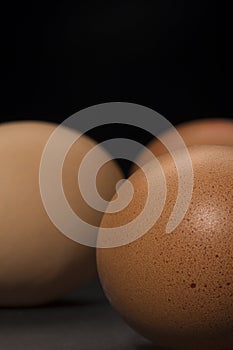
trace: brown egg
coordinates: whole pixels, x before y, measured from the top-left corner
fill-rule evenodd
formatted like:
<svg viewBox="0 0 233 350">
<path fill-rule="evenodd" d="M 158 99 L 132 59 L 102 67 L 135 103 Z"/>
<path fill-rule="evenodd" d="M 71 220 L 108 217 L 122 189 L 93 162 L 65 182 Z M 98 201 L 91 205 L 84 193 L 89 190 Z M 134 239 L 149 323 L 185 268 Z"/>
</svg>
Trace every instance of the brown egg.
<svg viewBox="0 0 233 350">
<path fill-rule="evenodd" d="M 162 167 L 167 181 L 167 192 L 166 201 L 162 214 L 153 227 L 140 238 L 133 242 L 120 247 L 97 250 L 97 259 L 99 275 L 105 292 L 111 303 L 134 329 L 164 349 L 207 350 L 233 350 L 233 148 L 228 146 L 213 146 L 191 146 L 189 150 L 193 165 L 194 177 L 194 185 L 191 203 L 181 223 L 170 233 L 166 233 L 166 226 L 177 198 L 178 178 L 175 165 L 168 153 L 158 158 Z M 129 178 L 135 189 L 133 200 L 125 209 L 117 213 L 104 215 L 101 227 L 111 227 L 124 225 L 134 219 L 141 212 L 147 197 L 147 185 L 145 176 L 142 170 L 138 170 Z M 148 176 L 160 186 L 157 176 L 157 169 L 149 163 Z M 177 149 L 177 155 L 182 157 L 182 152 Z M 145 222 L 141 222 L 141 226 L 146 225 L 146 217 Z"/>
<path fill-rule="evenodd" d="M 233 120 L 229 119 L 202 119 L 198 120 L 195 120 L 177 125 L 176 128 L 179 133 L 187 146 L 192 145 L 212 145 L 224 145 L 233 146 Z M 156 157 L 164 153 L 168 152 L 167 148 L 163 144 L 162 142 L 154 138 L 147 146 L 147 147 Z M 173 135 L 169 130 L 160 135 L 165 141 L 168 137 L 172 139 Z M 138 157 L 145 165 L 146 161 L 146 156 L 143 151 Z M 138 168 L 135 164 L 132 169 L 132 172 L 136 171 Z M 176 147 L 174 145 L 174 150 Z"/>
<path fill-rule="evenodd" d="M 1 165 L 0 180 L 1 215 L 0 220 L 0 306 L 26 306 L 44 303 L 61 297 L 65 294 L 76 289 L 88 281 L 96 273 L 95 249 L 77 243 L 69 239 L 54 226 L 43 206 L 39 186 L 39 168 L 43 150 L 51 134 L 56 128 L 55 124 L 40 122 L 14 122 L 0 125 L 0 161 Z M 84 220 L 98 226 L 102 217 L 102 213 L 92 210 L 84 202 L 77 188 L 77 175 L 79 165 L 83 157 L 96 143 L 83 135 L 80 140 L 72 147 L 65 160 L 63 170 L 63 187 L 69 204 L 76 213 L 80 213 Z M 115 183 L 123 176 L 115 163 L 109 162 L 102 171 L 98 183 L 98 187 L 106 197 L 111 198 L 114 192 Z M 61 143 L 70 139 L 74 132 L 69 129 L 64 128 L 60 135 Z M 55 148 L 54 153 L 55 159 L 57 154 Z"/>
</svg>

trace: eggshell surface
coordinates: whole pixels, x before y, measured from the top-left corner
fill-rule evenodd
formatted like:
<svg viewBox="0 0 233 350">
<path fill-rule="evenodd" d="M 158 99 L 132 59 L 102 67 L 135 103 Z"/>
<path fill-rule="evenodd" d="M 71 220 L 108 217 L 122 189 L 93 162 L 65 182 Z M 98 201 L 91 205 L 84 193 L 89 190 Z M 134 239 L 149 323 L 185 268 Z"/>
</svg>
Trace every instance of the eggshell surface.
<svg viewBox="0 0 233 350">
<path fill-rule="evenodd" d="M 199 119 L 186 122 L 180 124 L 175 127 L 178 132 L 187 146 L 194 145 L 222 145 L 233 146 L 233 120 L 229 119 L 213 119 Z M 156 157 L 168 152 L 166 146 L 158 139 L 153 138 L 147 147 Z M 159 135 L 166 144 L 168 140 L 176 139 L 176 137 L 171 131 L 170 129 Z M 143 151 L 138 157 L 143 164 L 147 163 L 146 162 L 146 155 Z M 134 164 L 133 171 L 137 171 L 137 166 Z M 176 143 L 174 142 L 173 150 L 177 148 Z"/>
<path fill-rule="evenodd" d="M 57 126 L 51 123 L 23 121 L 3 124 L 0 127 L 0 161 L 1 165 L 0 178 L 0 270 L 0 306 L 27 306 L 45 303 L 60 298 L 65 294 L 77 289 L 95 275 L 96 271 L 95 249 L 75 242 L 68 238 L 55 227 L 44 208 L 41 197 L 39 185 L 39 170 L 42 153 L 49 138 Z M 95 145 L 93 141 L 84 136 L 72 147 L 65 160 L 62 174 L 64 191 L 70 205 L 75 212 L 80 213 L 84 220 L 98 226 L 102 216 L 101 212 L 94 211 L 85 204 L 77 188 L 77 174 L 79 165 L 85 154 Z M 107 198 L 111 198 L 115 188 L 115 183 L 122 175 L 116 164 L 111 162 L 103 171 L 98 186 Z M 66 128 L 63 130 L 61 142 L 67 141 L 74 132 Z M 58 156 L 55 149 L 54 157 Z"/>
<path fill-rule="evenodd" d="M 134 329 L 163 349 L 209 350 L 228 350 L 233 349 L 233 150 L 231 146 L 193 146 L 188 148 L 192 160 L 194 176 L 194 185 L 191 203 L 181 223 L 170 233 L 166 233 L 166 225 L 171 214 L 178 194 L 178 178 L 175 166 L 169 154 L 165 154 L 158 158 L 163 169 L 167 183 L 167 191 L 166 202 L 162 214 L 153 227 L 140 238 L 129 244 L 115 248 L 103 249 L 98 249 L 97 254 L 98 270 L 104 290 L 111 303 Z M 134 219 L 142 209 L 145 204 L 147 196 L 147 182 L 142 170 L 138 170 L 129 178 L 135 189 L 134 196 L 130 204 L 123 211 L 110 215 L 104 215 L 101 226 L 108 227 L 120 226 Z M 149 177 L 156 179 L 157 170 L 152 165 L 149 171 Z"/>
</svg>

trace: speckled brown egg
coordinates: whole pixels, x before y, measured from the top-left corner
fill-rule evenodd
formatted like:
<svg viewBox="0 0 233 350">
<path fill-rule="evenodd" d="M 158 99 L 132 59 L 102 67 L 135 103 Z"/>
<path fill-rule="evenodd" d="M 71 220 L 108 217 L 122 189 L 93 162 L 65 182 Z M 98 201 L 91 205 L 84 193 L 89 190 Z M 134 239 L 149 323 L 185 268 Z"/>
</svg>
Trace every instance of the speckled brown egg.
<svg viewBox="0 0 233 350">
<path fill-rule="evenodd" d="M 233 146 L 233 119 L 215 119 L 203 119 L 195 120 L 179 124 L 175 127 L 179 133 L 187 146 L 194 145 L 224 145 Z M 162 154 L 167 152 L 167 149 L 160 140 L 154 138 L 147 146 L 147 147 L 156 157 Z M 170 137 L 172 140 L 173 134 L 169 130 L 159 135 L 165 140 Z M 143 151 L 138 157 L 143 163 L 147 162 L 146 161 L 146 155 Z M 135 164 L 132 168 L 132 172 L 137 170 L 137 166 Z M 176 147 L 174 145 L 174 150 Z"/>
<path fill-rule="evenodd" d="M 193 165 L 194 177 L 194 185 L 191 203 L 181 223 L 170 233 L 166 233 L 166 226 L 176 201 L 178 178 L 174 163 L 169 155 L 165 154 L 158 159 L 164 171 L 167 183 L 167 191 L 166 202 L 161 216 L 151 229 L 140 238 L 133 242 L 126 245 L 114 248 L 97 249 L 97 257 L 99 274 L 105 292 L 111 303 L 131 326 L 144 336 L 153 341 L 156 346 L 166 349 L 205 350 L 233 350 L 233 148 L 226 146 L 215 146 L 191 146 L 189 150 Z M 131 203 L 123 210 L 114 214 L 106 214 L 103 218 L 101 226 L 106 227 L 120 226 L 132 220 L 139 214 L 145 203 L 147 195 L 147 185 L 145 175 L 139 170 L 129 178 L 135 190 Z M 148 173 L 150 178 L 156 180 L 157 169 L 151 165 Z M 177 155 L 183 156 L 179 149 Z"/>
<path fill-rule="evenodd" d="M 0 306 L 27 306 L 45 303 L 60 298 L 65 294 L 77 289 L 95 275 L 96 269 L 95 249 L 90 247 L 79 244 L 66 237 L 52 222 L 46 212 L 41 199 L 39 184 L 39 170 L 42 153 L 49 137 L 58 125 L 49 123 L 28 121 L 7 123 L 0 126 L 0 162 L 1 166 L 0 175 Z M 85 155 L 96 144 L 84 135 L 71 148 L 65 159 L 62 171 L 63 189 L 68 202 L 73 210 L 84 220 L 96 226 L 100 224 L 102 213 L 92 210 L 83 200 L 78 189 L 77 176 L 80 163 Z M 114 192 L 116 182 L 123 176 L 115 163 L 109 162 L 103 169 L 98 179 L 97 187 L 106 198 L 110 199 Z M 60 143 L 68 142 L 75 132 L 70 129 L 64 128 L 60 133 Z M 57 158 L 57 149 L 55 147 L 50 161 Z M 54 206 L 59 206 L 59 202 L 54 202 Z M 79 225 L 75 229 L 79 230 Z"/>
</svg>

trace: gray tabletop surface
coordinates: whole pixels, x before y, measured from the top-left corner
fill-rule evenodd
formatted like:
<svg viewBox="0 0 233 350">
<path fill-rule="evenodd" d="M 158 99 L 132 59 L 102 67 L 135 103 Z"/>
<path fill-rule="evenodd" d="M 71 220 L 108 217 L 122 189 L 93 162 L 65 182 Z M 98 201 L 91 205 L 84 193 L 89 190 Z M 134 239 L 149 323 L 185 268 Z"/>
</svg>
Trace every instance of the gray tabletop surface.
<svg viewBox="0 0 233 350">
<path fill-rule="evenodd" d="M 64 300 L 47 306 L 22 309 L 10 309 L 5 308 L 0 310 L 0 350 L 88 350 L 159 350 L 133 331 L 121 318 L 113 309 L 106 300 L 97 280 L 74 295 L 64 298 Z"/>
</svg>

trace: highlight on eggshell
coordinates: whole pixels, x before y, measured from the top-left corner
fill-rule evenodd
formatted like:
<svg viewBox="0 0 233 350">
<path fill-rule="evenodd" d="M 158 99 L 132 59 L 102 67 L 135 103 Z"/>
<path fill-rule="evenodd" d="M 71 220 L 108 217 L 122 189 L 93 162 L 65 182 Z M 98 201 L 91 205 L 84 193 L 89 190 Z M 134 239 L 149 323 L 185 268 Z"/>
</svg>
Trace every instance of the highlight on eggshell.
<svg viewBox="0 0 233 350">
<path fill-rule="evenodd" d="M 51 221 L 44 207 L 41 196 L 39 182 L 39 173 L 41 158 L 48 139 L 57 128 L 56 124 L 37 121 L 23 121 L 0 124 L 0 160 L 1 164 L 0 181 L 1 212 L 0 225 L 0 306 L 28 306 L 46 303 L 61 298 L 66 294 L 76 290 L 96 275 L 96 266 L 95 249 L 77 243 L 67 238 Z M 103 214 L 93 209 L 86 204 L 79 191 L 77 177 L 80 164 L 87 153 L 97 144 L 83 134 L 78 141 L 72 144 L 64 160 L 63 166 L 60 171 L 64 193 L 71 209 L 84 220 L 95 226 L 97 231 Z M 110 161 L 99 172 L 97 178 L 97 187 L 103 198 L 108 201 L 115 191 L 115 184 L 124 176 L 115 162 Z M 63 127 L 59 129 L 60 145 L 52 149 L 50 154 L 52 165 L 56 165 L 57 154 L 62 144 L 69 143 L 79 134 L 74 130 Z M 59 198 L 55 198 L 58 200 L 53 202 L 53 206 L 59 210 Z M 99 157 L 105 156 L 105 151 L 99 147 Z M 58 214 L 61 221 L 66 220 L 61 210 Z M 46 191 L 51 192 L 52 188 L 48 186 Z M 79 225 L 74 230 L 79 231 Z M 47 173 L 48 179 L 51 174 Z M 85 230 L 82 235 L 86 234 Z"/>
</svg>

